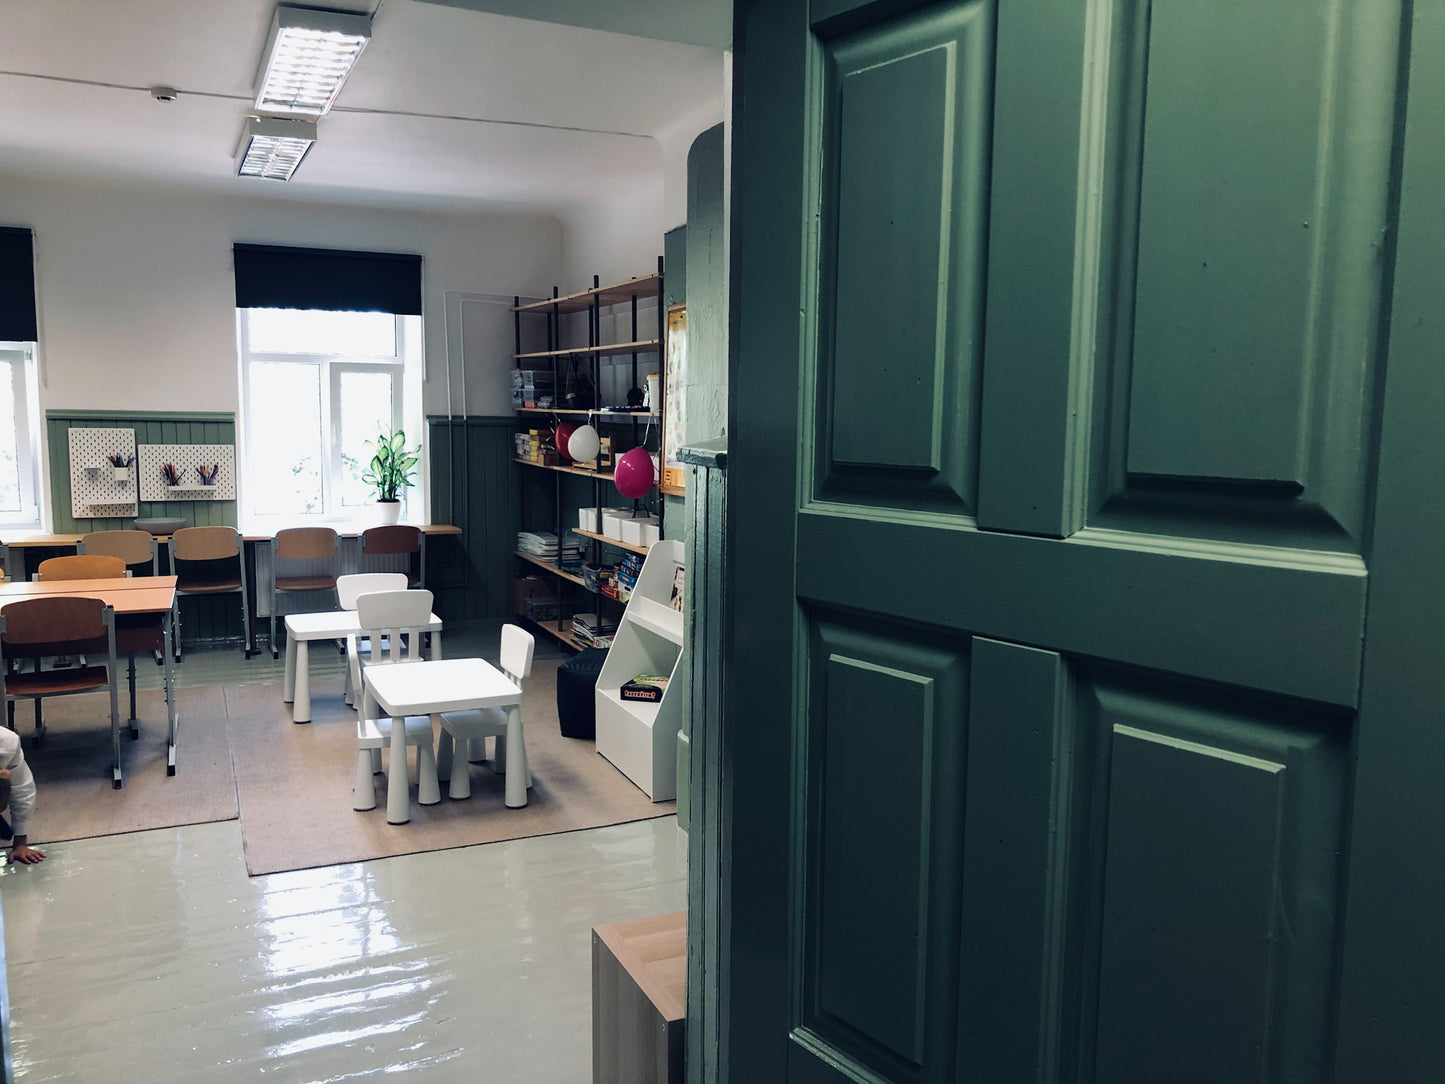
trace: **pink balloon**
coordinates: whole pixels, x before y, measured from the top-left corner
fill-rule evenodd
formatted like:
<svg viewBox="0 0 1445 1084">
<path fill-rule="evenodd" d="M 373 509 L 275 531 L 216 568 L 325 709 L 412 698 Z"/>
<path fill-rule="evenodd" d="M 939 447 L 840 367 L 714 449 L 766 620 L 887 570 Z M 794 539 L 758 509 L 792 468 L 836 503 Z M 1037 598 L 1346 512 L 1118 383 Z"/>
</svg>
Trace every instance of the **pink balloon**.
<svg viewBox="0 0 1445 1084">
<path fill-rule="evenodd" d="M 633 499 L 641 498 L 652 488 L 655 478 L 652 457 L 643 447 L 636 447 L 625 452 L 618 458 L 614 474 L 614 484 L 622 496 Z"/>
</svg>

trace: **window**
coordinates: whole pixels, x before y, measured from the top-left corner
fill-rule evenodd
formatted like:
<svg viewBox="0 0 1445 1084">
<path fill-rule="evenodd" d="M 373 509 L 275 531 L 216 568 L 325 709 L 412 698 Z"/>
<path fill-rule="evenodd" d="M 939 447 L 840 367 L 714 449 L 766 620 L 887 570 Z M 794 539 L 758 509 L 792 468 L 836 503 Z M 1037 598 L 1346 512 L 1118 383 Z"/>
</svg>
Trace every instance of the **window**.
<svg viewBox="0 0 1445 1084">
<path fill-rule="evenodd" d="M 0 342 L 0 526 L 40 526 L 38 462 L 38 399 L 36 386 L 33 342 Z"/>
<path fill-rule="evenodd" d="M 370 312 L 254 308 L 238 310 L 243 416 L 241 435 L 245 468 L 242 514 L 247 522 L 283 519 L 294 526 L 308 517 L 332 521 L 366 518 L 375 496 L 361 478 L 373 454 L 366 444 L 384 428 L 406 428 L 410 444 L 418 443 L 420 414 L 421 317 Z M 402 494 L 404 516 L 422 518 L 418 486 Z"/>
</svg>

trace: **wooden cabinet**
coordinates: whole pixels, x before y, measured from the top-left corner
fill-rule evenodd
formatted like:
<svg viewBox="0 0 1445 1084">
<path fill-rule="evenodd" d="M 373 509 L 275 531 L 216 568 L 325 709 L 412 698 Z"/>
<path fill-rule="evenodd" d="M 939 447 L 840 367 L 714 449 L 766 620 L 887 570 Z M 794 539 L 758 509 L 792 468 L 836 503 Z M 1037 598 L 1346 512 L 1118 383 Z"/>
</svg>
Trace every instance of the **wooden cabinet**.
<svg viewBox="0 0 1445 1084">
<path fill-rule="evenodd" d="M 685 911 L 592 928 L 593 1084 L 680 1084 L 683 1078 L 686 971 L 686 915 Z"/>
</svg>

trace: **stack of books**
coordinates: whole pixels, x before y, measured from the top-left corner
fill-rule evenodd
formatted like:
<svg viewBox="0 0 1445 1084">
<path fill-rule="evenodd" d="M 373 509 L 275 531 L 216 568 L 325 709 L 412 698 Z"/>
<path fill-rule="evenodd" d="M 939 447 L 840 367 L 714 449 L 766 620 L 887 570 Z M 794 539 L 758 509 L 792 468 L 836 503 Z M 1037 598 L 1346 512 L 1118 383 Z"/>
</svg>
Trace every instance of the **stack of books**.
<svg viewBox="0 0 1445 1084">
<path fill-rule="evenodd" d="M 558 555 L 558 541 L 556 535 L 549 532 L 534 532 L 520 531 L 517 536 L 517 548 L 520 553 L 540 559 L 555 562 Z"/>
<path fill-rule="evenodd" d="M 559 568 L 577 572 L 583 564 L 583 541 L 581 537 L 569 531 L 564 537 L 556 561 Z"/>
<path fill-rule="evenodd" d="M 645 557 L 640 554 L 628 553 L 621 559 L 617 572 L 617 577 L 619 588 L 619 597 L 626 602 L 635 588 L 637 579 L 640 574 Z"/>
<path fill-rule="evenodd" d="M 573 616 L 573 635 L 580 642 L 596 647 L 610 647 L 618 626 L 616 621 L 607 620 L 594 613 L 578 613 Z"/>
</svg>

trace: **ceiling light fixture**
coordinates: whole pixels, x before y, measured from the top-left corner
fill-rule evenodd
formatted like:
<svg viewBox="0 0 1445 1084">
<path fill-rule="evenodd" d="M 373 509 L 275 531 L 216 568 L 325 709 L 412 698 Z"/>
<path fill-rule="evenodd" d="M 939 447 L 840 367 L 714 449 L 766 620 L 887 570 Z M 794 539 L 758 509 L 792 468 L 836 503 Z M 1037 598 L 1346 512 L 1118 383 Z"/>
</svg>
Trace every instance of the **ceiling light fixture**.
<svg viewBox="0 0 1445 1084">
<path fill-rule="evenodd" d="M 238 176 L 249 176 L 285 181 L 289 181 L 316 139 L 317 127 L 314 121 L 284 118 L 263 118 L 254 116 L 247 119 L 236 154 Z"/>
<path fill-rule="evenodd" d="M 255 107 L 262 112 L 318 116 L 328 112 L 349 73 L 370 37 L 372 19 L 367 15 L 281 5 L 276 8 L 258 76 Z"/>
</svg>

